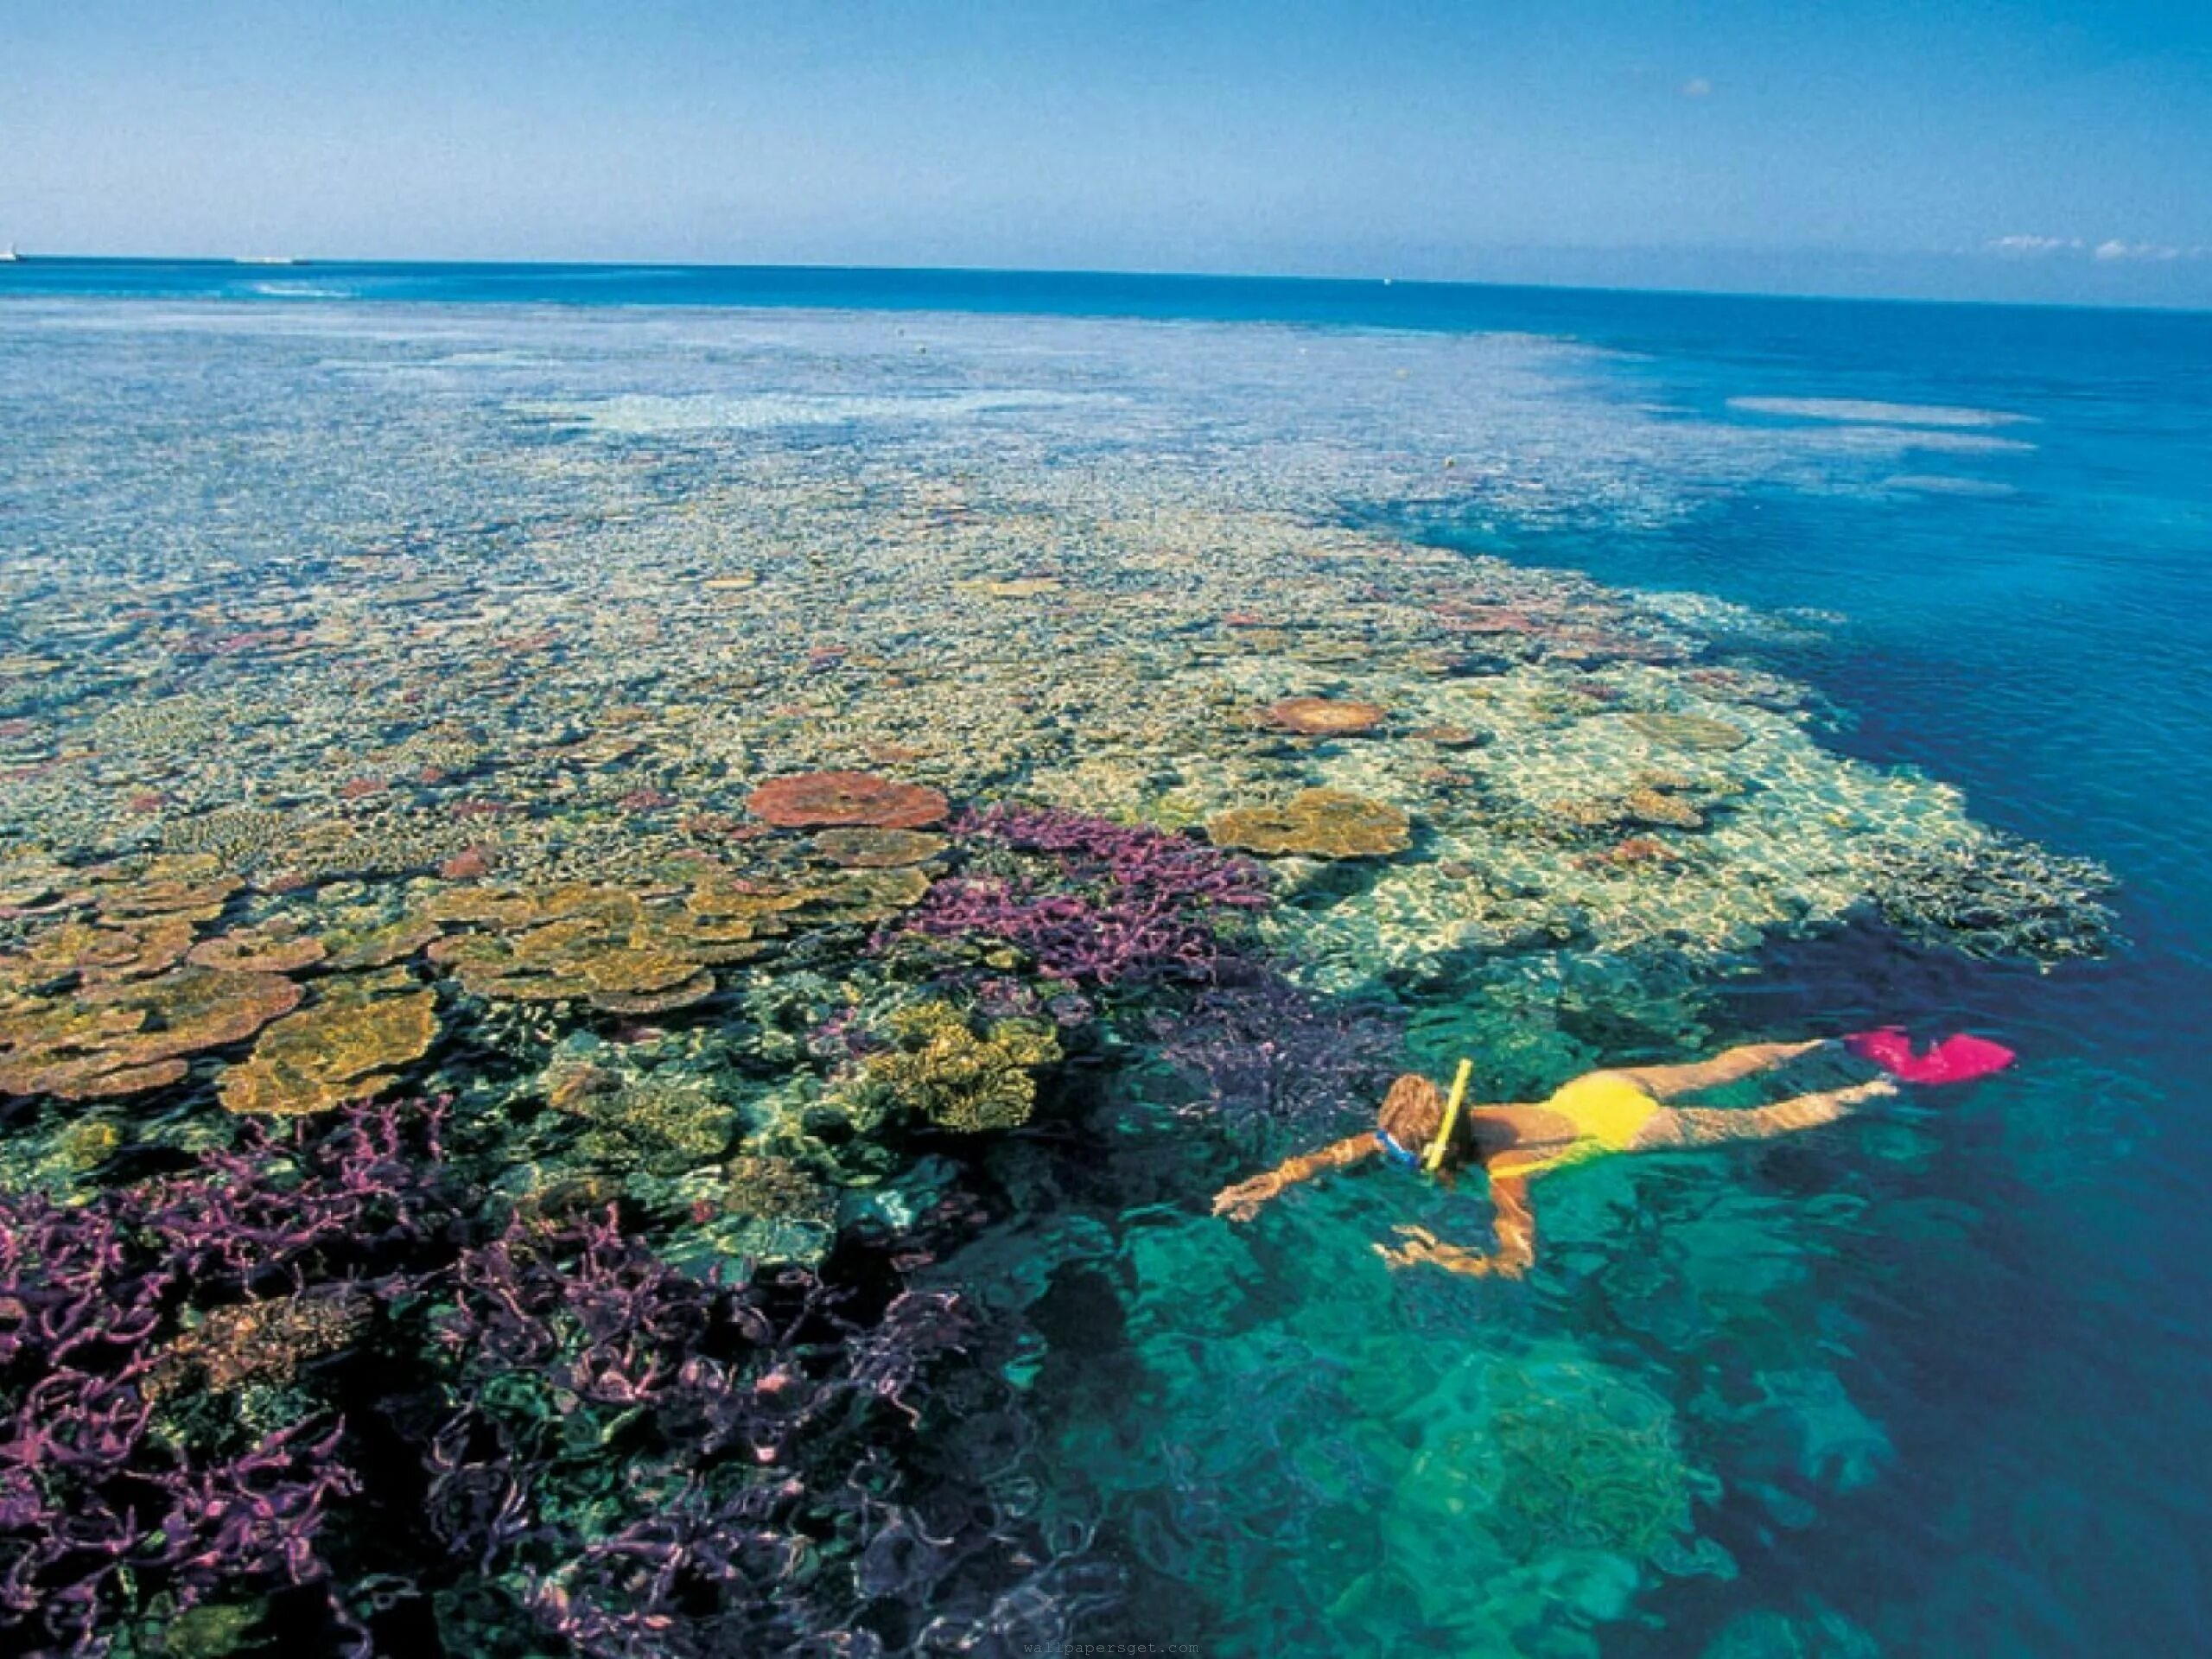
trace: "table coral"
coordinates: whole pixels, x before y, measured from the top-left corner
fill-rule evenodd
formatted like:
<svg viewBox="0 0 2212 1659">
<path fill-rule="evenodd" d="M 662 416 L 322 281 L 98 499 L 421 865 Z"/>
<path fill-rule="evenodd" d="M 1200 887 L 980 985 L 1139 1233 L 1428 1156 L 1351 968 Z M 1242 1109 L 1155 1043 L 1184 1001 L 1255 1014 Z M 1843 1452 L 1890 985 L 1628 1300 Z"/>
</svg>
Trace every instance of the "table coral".
<svg viewBox="0 0 2212 1659">
<path fill-rule="evenodd" d="M 286 918 L 257 926 L 236 928 L 193 946 L 187 959 L 200 965 L 242 971 L 290 974 L 321 962 L 328 952 L 323 940 L 301 931 L 297 918 Z"/>
<path fill-rule="evenodd" d="M 186 1076 L 185 1057 L 242 1041 L 296 1007 L 303 995 L 299 986 L 279 976 L 205 968 L 187 964 L 149 978 L 102 982 L 43 999 L 22 999 L 0 1010 L 0 1093 L 85 1099 L 138 1093 L 178 1083 Z"/>
</svg>

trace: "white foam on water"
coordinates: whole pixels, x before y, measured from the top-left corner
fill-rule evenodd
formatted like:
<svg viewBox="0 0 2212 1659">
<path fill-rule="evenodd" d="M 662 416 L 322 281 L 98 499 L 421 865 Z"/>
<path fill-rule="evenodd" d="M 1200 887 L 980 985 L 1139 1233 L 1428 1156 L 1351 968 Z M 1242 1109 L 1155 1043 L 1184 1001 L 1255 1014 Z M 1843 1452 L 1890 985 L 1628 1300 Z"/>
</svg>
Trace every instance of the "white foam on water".
<svg viewBox="0 0 2212 1659">
<path fill-rule="evenodd" d="M 1741 397 L 1727 399 L 1727 407 L 1742 412 L 1827 421 L 1936 427 L 1991 427 L 2033 423 L 2033 417 L 2010 412 L 1959 406 L 1905 404 L 1870 400 L 1807 397 Z"/>
<path fill-rule="evenodd" d="M 519 411 L 603 433 L 639 435 L 892 422 L 942 422 L 1014 410 L 1054 409 L 1095 401 L 1082 394 L 1010 389 L 909 395 L 794 395 L 791 394 L 663 396 L 630 393 L 594 403 L 555 403 L 518 405 Z"/>
<path fill-rule="evenodd" d="M 2017 493 L 2014 486 L 1994 480 L 1934 474 L 1899 474 L 1882 480 L 1881 487 L 1891 490 L 1978 498 L 1999 498 Z"/>
</svg>

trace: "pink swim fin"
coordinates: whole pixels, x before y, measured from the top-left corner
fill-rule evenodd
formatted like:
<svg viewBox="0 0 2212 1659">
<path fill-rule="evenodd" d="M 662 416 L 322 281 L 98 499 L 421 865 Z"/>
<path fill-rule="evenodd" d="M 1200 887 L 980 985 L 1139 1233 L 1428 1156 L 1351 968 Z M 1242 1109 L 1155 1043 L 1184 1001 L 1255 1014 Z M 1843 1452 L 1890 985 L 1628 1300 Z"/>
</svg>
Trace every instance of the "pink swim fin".
<svg viewBox="0 0 2212 1659">
<path fill-rule="evenodd" d="M 1961 1033 L 1936 1043 L 1924 1054 L 1915 1054 L 1904 1028 L 1893 1027 L 1846 1036 L 1842 1041 L 1851 1052 L 1878 1065 L 1902 1081 L 1923 1084 L 1940 1084 L 1971 1081 L 2004 1070 L 2017 1058 L 2013 1051 L 1994 1041 Z"/>
</svg>

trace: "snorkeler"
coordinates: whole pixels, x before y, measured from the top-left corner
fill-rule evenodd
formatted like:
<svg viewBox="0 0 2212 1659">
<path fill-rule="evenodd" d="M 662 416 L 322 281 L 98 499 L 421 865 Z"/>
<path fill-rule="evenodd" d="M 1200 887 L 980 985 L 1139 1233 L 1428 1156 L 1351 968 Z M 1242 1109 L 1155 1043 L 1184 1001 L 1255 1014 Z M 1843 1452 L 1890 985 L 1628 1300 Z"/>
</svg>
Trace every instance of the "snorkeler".
<svg viewBox="0 0 2212 1659">
<path fill-rule="evenodd" d="M 1374 1246 L 1394 1267 L 1427 1262 L 1455 1273 L 1520 1277 L 1535 1261 L 1535 1234 L 1528 1184 L 1538 1175 L 1610 1153 L 1652 1151 L 1770 1138 L 1835 1122 L 1866 1101 L 1897 1092 L 1898 1077 L 1915 1082 L 1961 1082 L 2001 1069 L 2014 1057 L 2001 1046 L 1968 1036 L 1954 1037 L 1916 1058 L 1901 1033 L 1891 1029 L 1841 1039 L 1742 1046 L 1697 1064 L 1601 1070 L 1575 1078 L 1538 1103 L 1485 1105 L 1459 1111 L 1470 1066 L 1463 1062 L 1450 1099 L 1424 1076 L 1398 1077 L 1380 1106 L 1376 1128 L 1305 1154 L 1225 1189 L 1214 1198 L 1213 1212 L 1237 1222 L 1251 1219 L 1263 1203 L 1297 1182 L 1379 1155 L 1403 1166 L 1446 1173 L 1477 1163 L 1488 1173 L 1496 1215 L 1496 1249 L 1486 1255 L 1439 1239 L 1426 1228 L 1401 1225 L 1402 1247 Z M 1676 1098 L 1752 1077 L 1830 1045 L 1841 1046 L 1891 1073 L 1853 1086 L 1804 1095 L 1758 1108 L 1720 1109 L 1668 1104 Z"/>
</svg>

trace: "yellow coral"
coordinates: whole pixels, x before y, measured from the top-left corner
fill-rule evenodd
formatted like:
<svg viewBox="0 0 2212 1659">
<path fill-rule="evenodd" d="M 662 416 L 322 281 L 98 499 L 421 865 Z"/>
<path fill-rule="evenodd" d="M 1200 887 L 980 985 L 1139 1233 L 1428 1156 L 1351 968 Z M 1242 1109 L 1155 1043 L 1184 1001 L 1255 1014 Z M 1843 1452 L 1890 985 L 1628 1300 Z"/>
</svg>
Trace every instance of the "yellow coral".
<svg viewBox="0 0 2212 1659">
<path fill-rule="evenodd" d="M 224 1106 L 233 1113 L 285 1116 L 310 1115 L 373 1096 L 395 1081 L 396 1071 L 427 1053 L 438 1032 L 434 994 L 426 988 L 378 995 L 375 987 L 337 982 L 317 1003 L 272 1024 L 262 1035 L 248 1060 L 225 1071 L 219 1089 Z"/>
<path fill-rule="evenodd" d="M 837 1194 L 791 1160 L 767 1155 L 740 1154 L 728 1163 L 724 1206 L 734 1213 L 774 1220 L 793 1220 L 825 1224 L 835 1217 Z"/>
</svg>

